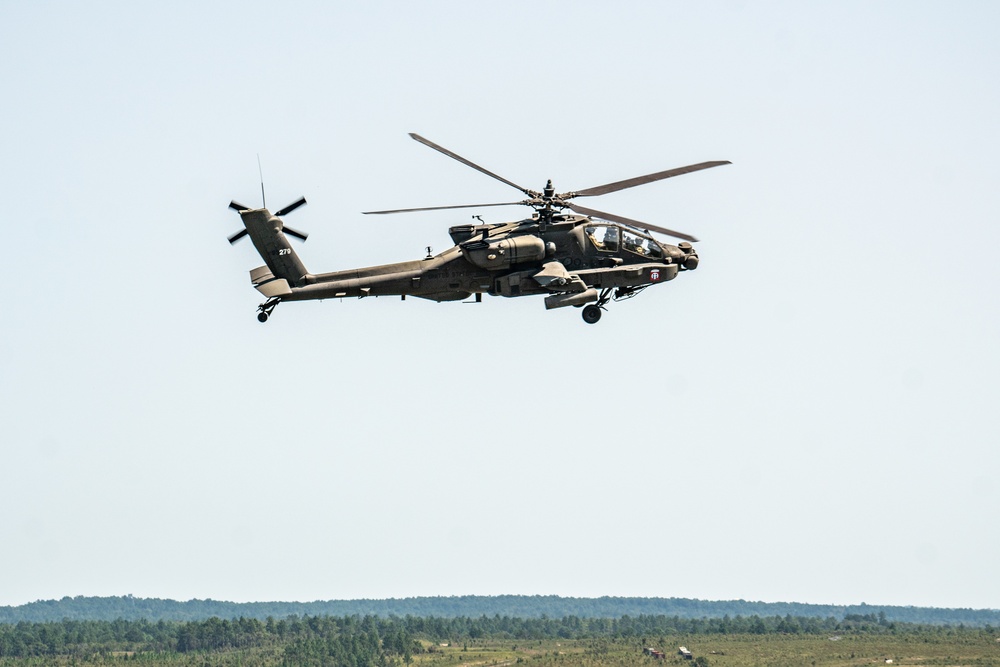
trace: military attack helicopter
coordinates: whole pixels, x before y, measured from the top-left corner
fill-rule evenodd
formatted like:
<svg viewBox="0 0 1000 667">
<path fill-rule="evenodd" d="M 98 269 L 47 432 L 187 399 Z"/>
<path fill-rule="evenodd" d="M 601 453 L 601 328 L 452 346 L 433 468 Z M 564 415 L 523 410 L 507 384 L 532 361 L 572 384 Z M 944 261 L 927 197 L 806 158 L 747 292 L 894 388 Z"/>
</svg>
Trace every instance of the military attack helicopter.
<svg viewBox="0 0 1000 667">
<path fill-rule="evenodd" d="M 248 234 L 266 265 L 250 271 L 252 285 L 267 298 L 258 307 L 257 320 L 265 323 L 280 302 L 346 297 L 411 296 L 442 302 L 463 300 L 473 296 L 478 303 L 484 294 L 508 297 L 543 295 L 546 309 L 580 306 L 585 323 L 598 323 L 608 302 L 632 298 L 650 286 L 674 279 L 681 271 L 696 270 L 700 259 L 690 243 L 697 240 L 690 235 L 571 203 L 574 198 L 597 196 L 680 175 L 727 164 L 729 160 L 704 162 L 576 191 L 557 194 L 550 179 L 541 193 L 522 187 L 418 135 L 409 134 L 415 140 L 524 193 L 528 198 L 514 202 L 427 207 L 364 212 L 378 214 L 516 205 L 532 207 L 532 217 L 507 223 L 455 225 L 448 230 L 454 246 L 434 256 L 429 252 L 423 259 L 320 274 L 309 273 L 290 245 L 288 235 L 305 241 L 308 235 L 286 226 L 281 218 L 306 203 L 304 197 L 272 214 L 266 207 L 254 209 L 233 201 L 229 206 L 240 214 L 244 228 L 228 238 L 231 245 Z M 651 231 L 683 240 L 675 246 L 653 238 Z"/>
</svg>

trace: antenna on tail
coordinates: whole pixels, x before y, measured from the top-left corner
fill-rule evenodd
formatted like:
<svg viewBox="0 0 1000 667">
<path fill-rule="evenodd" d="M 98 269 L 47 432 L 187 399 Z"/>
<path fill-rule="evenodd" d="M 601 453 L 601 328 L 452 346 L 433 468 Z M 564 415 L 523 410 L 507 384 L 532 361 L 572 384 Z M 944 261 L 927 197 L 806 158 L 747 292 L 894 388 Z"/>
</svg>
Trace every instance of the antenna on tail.
<svg viewBox="0 0 1000 667">
<path fill-rule="evenodd" d="M 257 157 L 258 165 L 261 184 L 262 198 L 262 208 L 266 208 L 266 199 L 264 189 L 264 185 L 260 158 L 258 152 Z"/>
</svg>

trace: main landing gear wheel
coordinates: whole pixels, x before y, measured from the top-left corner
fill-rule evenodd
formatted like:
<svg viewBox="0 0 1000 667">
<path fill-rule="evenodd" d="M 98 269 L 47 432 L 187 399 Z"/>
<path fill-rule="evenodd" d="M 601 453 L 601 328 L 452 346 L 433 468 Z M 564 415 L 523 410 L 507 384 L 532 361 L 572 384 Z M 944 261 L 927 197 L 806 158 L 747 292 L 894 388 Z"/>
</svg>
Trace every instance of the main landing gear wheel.
<svg viewBox="0 0 1000 667">
<path fill-rule="evenodd" d="M 602 313 L 602 308 L 592 304 L 586 306 L 583 310 L 582 316 L 585 322 L 589 324 L 595 324 L 601 319 Z"/>
<path fill-rule="evenodd" d="M 263 323 L 267 322 L 267 321 L 269 317 L 268 313 L 262 311 L 262 312 L 258 313 L 257 318 L 259 322 Z"/>
</svg>

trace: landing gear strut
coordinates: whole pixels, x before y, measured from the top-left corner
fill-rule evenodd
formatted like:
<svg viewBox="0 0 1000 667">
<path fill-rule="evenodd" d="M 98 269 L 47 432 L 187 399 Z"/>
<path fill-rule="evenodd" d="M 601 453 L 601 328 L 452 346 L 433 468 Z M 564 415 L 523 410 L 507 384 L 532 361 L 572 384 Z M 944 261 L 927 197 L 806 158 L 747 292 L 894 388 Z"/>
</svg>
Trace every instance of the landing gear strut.
<svg viewBox="0 0 1000 667">
<path fill-rule="evenodd" d="M 258 306 L 258 313 L 257 318 L 259 322 L 263 323 L 267 322 L 271 313 L 280 301 L 280 297 L 272 297 Z"/>
<path fill-rule="evenodd" d="M 612 288 L 606 288 L 601 291 L 598 302 L 586 306 L 583 310 L 582 316 L 585 322 L 589 324 L 595 324 L 600 320 L 605 306 L 611 298 L 612 292 Z"/>
</svg>

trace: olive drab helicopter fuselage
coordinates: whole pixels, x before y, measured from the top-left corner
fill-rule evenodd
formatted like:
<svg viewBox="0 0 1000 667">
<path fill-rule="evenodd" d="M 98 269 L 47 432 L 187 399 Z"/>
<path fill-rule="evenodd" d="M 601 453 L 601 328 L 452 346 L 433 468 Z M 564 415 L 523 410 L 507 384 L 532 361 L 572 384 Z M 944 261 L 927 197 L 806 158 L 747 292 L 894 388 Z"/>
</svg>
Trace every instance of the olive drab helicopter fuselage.
<svg viewBox="0 0 1000 667">
<path fill-rule="evenodd" d="M 568 201 L 576 197 L 594 196 L 729 163 L 725 161 L 706 162 L 574 192 L 556 194 L 550 181 L 542 192 L 525 189 L 415 134 L 409 135 L 416 140 L 525 193 L 529 199 L 515 202 L 430 207 L 367 212 L 378 214 L 522 204 L 534 208 L 532 217 L 508 223 L 458 225 L 448 229 L 454 246 L 438 254 L 411 261 L 318 274 L 308 272 L 289 242 L 288 235 L 305 240 L 307 235 L 284 225 L 282 217 L 307 202 L 302 198 L 273 214 L 266 208 L 253 209 L 233 201 L 229 206 L 239 212 L 245 228 L 229 237 L 231 244 L 247 235 L 266 264 L 250 272 L 251 282 L 267 299 L 258 306 L 258 321 L 265 322 L 280 302 L 350 297 L 411 296 L 438 301 L 481 300 L 482 294 L 509 297 L 544 295 L 545 308 L 583 307 L 583 320 L 596 324 L 609 301 L 630 298 L 650 286 L 672 280 L 681 272 L 696 269 L 700 259 L 689 241 L 697 240 L 686 234 L 580 206 Z M 676 245 L 667 244 L 652 237 L 650 231 L 685 239 Z"/>
</svg>

